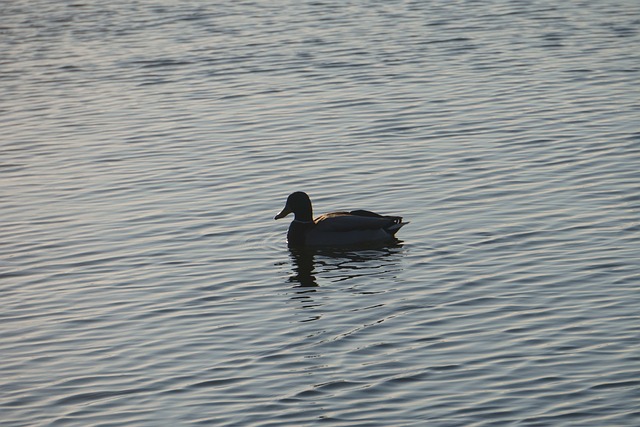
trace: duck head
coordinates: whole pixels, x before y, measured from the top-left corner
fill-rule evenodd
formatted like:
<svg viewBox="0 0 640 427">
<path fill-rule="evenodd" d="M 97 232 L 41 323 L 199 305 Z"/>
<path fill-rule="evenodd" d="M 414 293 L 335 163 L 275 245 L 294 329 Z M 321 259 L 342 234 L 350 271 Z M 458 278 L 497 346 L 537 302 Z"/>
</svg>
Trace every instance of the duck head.
<svg viewBox="0 0 640 427">
<path fill-rule="evenodd" d="M 311 201 L 306 193 L 302 192 L 294 192 L 288 196 L 285 206 L 280 213 L 277 214 L 274 219 L 279 219 L 284 217 L 291 213 L 295 214 L 295 220 L 303 222 L 308 222 L 313 221 Z"/>
</svg>

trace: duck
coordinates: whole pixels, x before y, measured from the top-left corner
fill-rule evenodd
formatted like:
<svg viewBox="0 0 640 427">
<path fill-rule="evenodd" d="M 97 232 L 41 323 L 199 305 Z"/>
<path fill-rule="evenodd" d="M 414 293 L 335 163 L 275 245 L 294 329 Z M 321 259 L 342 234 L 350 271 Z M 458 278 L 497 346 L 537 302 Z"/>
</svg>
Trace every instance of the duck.
<svg viewBox="0 0 640 427">
<path fill-rule="evenodd" d="M 398 240 L 394 236 L 406 223 L 401 216 L 388 216 L 365 210 L 360 210 L 333 212 L 322 215 L 314 219 L 313 217 L 311 200 L 305 192 L 297 191 L 288 196 L 285 206 L 273 219 L 277 220 L 283 218 L 293 212 L 294 218 L 289 227 L 287 235 L 287 242 L 290 247 L 321 246 L 353 246 L 392 243 Z"/>
</svg>

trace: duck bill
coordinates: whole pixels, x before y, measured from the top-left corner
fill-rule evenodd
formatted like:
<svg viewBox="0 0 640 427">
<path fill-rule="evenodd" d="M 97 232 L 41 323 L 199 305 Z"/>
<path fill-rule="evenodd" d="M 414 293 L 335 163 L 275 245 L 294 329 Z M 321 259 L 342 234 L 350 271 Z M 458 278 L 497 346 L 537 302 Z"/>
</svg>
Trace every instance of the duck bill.
<svg viewBox="0 0 640 427">
<path fill-rule="evenodd" d="M 289 214 L 293 212 L 287 207 L 289 206 L 285 206 L 280 213 L 277 214 L 274 219 L 276 220 L 279 219 L 283 218 Z"/>
</svg>

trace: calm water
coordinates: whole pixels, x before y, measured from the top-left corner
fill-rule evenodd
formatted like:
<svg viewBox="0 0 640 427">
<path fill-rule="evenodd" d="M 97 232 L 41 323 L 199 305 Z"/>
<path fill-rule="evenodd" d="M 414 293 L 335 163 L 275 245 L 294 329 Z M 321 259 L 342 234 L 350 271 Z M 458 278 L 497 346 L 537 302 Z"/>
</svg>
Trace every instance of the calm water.
<svg viewBox="0 0 640 427">
<path fill-rule="evenodd" d="M 638 426 L 640 419 L 640 7 L 637 1 L 414 1 L 95 1 L 8 0 L 0 2 L 0 150 L 0 231 L 0 419 L 2 426 L 299 426 L 306 425 L 353 426 Z M 403 216 L 412 223 L 400 230 L 401 245 L 376 250 L 289 252 L 285 240 L 288 221 L 272 221 L 291 191 L 308 191 L 317 212 L 361 208 Z"/>
</svg>

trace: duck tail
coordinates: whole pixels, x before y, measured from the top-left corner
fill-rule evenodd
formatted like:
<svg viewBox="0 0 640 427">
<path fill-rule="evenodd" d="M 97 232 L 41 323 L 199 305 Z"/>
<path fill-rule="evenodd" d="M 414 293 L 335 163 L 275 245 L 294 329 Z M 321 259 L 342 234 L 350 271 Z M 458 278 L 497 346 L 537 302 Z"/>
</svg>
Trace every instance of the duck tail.
<svg viewBox="0 0 640 427">
<path fill-rule="evenodd" d="M 405 225 L 409 223 L 407 222 L 401 222 L 401 218 L 400 221 L 394 223 L 385 229 L 390 235 L 394 235 Z"/>
</svg>

